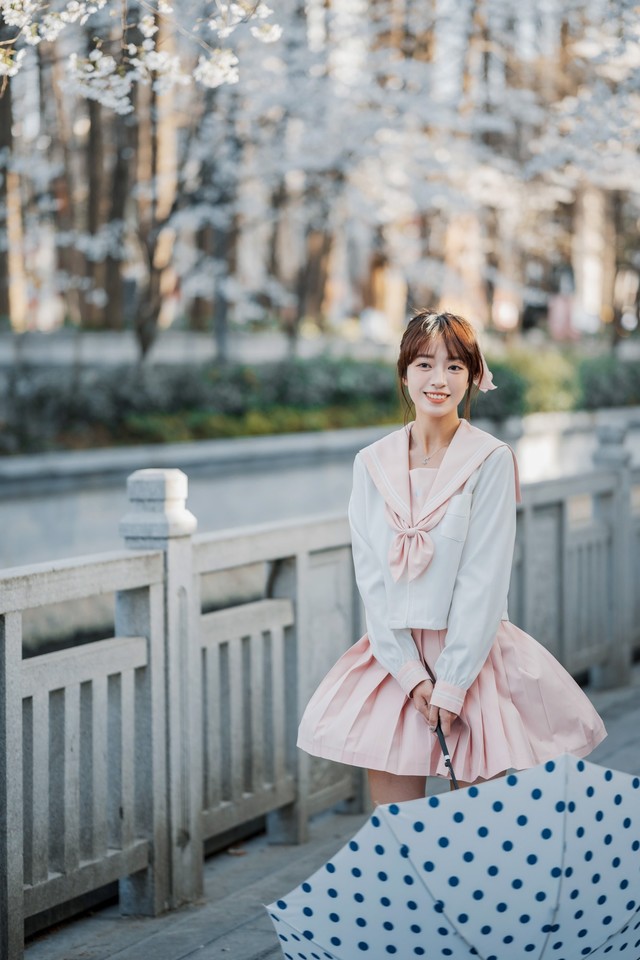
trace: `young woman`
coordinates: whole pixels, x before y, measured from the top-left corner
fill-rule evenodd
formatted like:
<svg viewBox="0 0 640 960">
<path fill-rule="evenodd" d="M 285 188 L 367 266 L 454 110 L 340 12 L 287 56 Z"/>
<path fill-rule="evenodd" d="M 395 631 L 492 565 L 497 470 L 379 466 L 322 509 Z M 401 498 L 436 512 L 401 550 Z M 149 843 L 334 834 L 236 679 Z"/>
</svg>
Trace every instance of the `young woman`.
<svg viewBox="0 0 640 960">
<path fill-rule="evenodd" d="M 372 801 L 377 804 L 424 797 L 426 775 L 449 776 L 434 732 L 439 719 L 461 786 L 498 776 L 509 768 L 524 769 L 566 752 L 585 757 L 606 735 L 604 724 L 579 686 L 544 647 L 508 620 L 507 601 L 516 529 L 516 503 L 520 501 L 517 462 L 510 446 L 469 423 L 470 401 L 479 392 L 495 388 L 471 325 L 460 316 L 427 311 L 412 318 L 402 339 L 397 367 L 401 385 L 415 407 L 415 420 L 359 452 L 356 458 L 349 513 L 356 578 L 365 608 L 367 634 L 345 653 L 320 684 L 307 707 L 299 729 L 298 746 L 314 755 L 368 768 Z M 464 400 L 464 419 L 457 415 Z"/>
</svg>

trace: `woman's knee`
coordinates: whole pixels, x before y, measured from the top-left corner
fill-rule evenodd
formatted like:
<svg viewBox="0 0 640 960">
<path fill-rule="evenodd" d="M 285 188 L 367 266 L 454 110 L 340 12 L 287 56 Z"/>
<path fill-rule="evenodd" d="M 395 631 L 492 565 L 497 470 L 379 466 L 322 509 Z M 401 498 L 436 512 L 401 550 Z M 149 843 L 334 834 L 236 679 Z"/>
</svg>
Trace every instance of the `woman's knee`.
<svg viewBox="0 0 640 960">
<path fill-rule="evenodd" d="M 368 776 L 371 799 L 374 805 L 403 802 L 425 797 L 426 777 L 416 776 L 402 776 L 393 774 L 386 771 L 368 770 Z"/>
<path fill-rule="evenodd" d="M 489 778 L 478 778 L 472 782 L 457 781 L 460 788 L 465 788 L 471 786 L 478 785 L 482 783 L 501 778 L 505 776 L 507 771 L 505 770 Z M 454 782 L 450 782 L 450 790 L 455 789 L 453 783 Z"/>
</svg>

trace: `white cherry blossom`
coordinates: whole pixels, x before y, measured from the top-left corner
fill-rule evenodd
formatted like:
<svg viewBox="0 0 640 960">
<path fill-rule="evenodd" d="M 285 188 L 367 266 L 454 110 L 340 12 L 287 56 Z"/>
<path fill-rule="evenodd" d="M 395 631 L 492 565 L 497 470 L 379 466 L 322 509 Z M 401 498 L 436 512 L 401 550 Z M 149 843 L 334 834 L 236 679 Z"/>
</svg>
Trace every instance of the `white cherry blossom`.
<svg viewBox="0 0 640 960">
<path fill-rule="evenodd" d="M 205 87 L 214 88 L 226 84 L 235 84 L 239 81 L 238 59 L 230 50 L 222 49 L 216 49 L 209 58 L 200 57 L 194 72 L 194 78 Z"/>
<path fill-rule="evenodd" d="M 99 57 L 84 59 L 74 54 L 68 58 L 68 77 L 76 92 L 122 114 L 132 111 L 131 94 L 136 83 L 153 84 L 157 90 L 188 84 L 193 79 L 208 88 L 237 83 L 239 78 L 239 60 L 233 48 L 222 45 L 243 26 L 256 22 L 251 32 L 256 41 L 273 44 L 281 37 L 282 29 L 268 19 L 274 14 L 267 4 L 250 0 L 228 3 L 217 0 L 204 0 L 200 5 L 191 3 L 177 9 L 165 0 L 145 0 L 135 3 L 124 0 L 60 0 L 53 10 L 50 0 L 0 0 L 0 21 L 7 27 L 15 29 L 15 34 L 0 45 L 0 77 L 15 77 L 23 65 L 25 47 L 56 41 L 64 31 L 75 25 L 94 24 L 96 46 L 105 50 Z M 168 54 L 155 48 L 161 25 L 167 33 L 193 40 L 191 53 L 183 43 L 180 53 Z M 207 37 L 200 29 L 204 24 L 208 27 Z M 203 49 L 194 65 L 194 53 Z M 95 17 L 103 11 L 102 21 Z"/>
<path fill-rule="evenodd" d="M 0 76 L 9 77 L 15 76 L 19 71 L 21 62 L 25 54 L 24 50 L 17 51 L 10 49 L 0 49 Z"/>
</svg>

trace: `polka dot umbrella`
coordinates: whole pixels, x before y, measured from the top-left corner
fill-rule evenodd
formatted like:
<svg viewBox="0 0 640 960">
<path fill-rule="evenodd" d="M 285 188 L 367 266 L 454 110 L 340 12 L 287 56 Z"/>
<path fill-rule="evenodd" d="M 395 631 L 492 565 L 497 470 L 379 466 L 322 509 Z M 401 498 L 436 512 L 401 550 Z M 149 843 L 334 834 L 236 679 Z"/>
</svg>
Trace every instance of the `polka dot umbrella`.
<svg viewBox="0 0 640 960">
<path fill-rule="evenodd" d="M 441 796 L 378 807 L 360 831 L 326 865 L 289 894 L 267 907 L 286 960 L 387 960 L 391 955 L 403 960 L 415 957 L 496 960 L 531 957 L 549 960 L 580 960 L 584 957 L 640 960 L 640 779 L 565 755 L 556 760 L 520 773 Z"/>
</svg>

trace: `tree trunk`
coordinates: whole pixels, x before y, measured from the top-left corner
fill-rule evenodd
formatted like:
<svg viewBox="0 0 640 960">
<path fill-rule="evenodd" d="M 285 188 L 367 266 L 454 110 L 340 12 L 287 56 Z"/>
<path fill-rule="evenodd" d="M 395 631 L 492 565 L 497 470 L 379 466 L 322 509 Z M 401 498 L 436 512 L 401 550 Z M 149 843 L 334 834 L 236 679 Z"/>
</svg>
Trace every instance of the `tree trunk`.
<svg viewBox="0 0 640 960">
<path fill-rule="evenodd" d="M 88 100 L 89 123 L 90 121 L 86 154 L 86 163 L 88 187 L 87 214 L 87 229 L 90 236 L 95 236 L 101 228 L 103 168 L 104 164 L 103 145 L 103 121 L 101 105 L 93 100 Z M 94 329 L 110 327 L 118 329 L 122 327 L 121 317 L 112 318 L 110 312 L 90 301 L 85 306 L 85 323 L 87 327 Z M 86 257 L 86 275 L 91 283 L 91 289 L 102 288 L 105 281 L 104 263 Z M 115 319 L 115 323 L 109 323 L 109 319 Z"/>
<path fill-rule="evenodd" d="M 147 92 L 139 91 L 138 96 L 147 100 L 138 106 L 138 127 L 137 180 L 148 188 L 139 194 L 136 204 L 139 239 L 145 254 L 147 270 L 146 282 L 137 300 L 134 324 L 140 350 L 140 360 L 144 359 L 157 338 L 163 303 L 163 276 L 170 265 L 172 241 L 166 227 L 175 208 L 177 188 L 176 181 L 176 135 L 171 93 L 158 94 L 155 85 L 156 76 L 152 76 Z M 171 53 L 173 41 L 162 20 L 156 22 L 159 28 L 158 43 L 165 52 Z"/>
<path fill-rule="evenodd" d="M 388 260 L 383 231 L 379 226 L 374 239 L 374 247 L 370 256 L 368 274 L 362 286 L 361 296 L 363 309 L 371 309 L 384 312 L 386 300 L 385 295 L 385 275 L 388 265 Z"/>
<path fill-rule="evenodd" d="M 145 255 L 147 275 L 144 283 L 139 287 L 134 316 L 134 328 L 140 352 L 140 359 L 144 360 L 155 339 L 160 305 L 159 296 L 160 286 L 155 261 L 155 256 L 158 232 L 157 211 L 157 108 L 157 95 L 152 86 L 138 91 L 137 114 L 137 151 L 136 174 L 138 184 L 144 184 L 145 189 L 136 202 L 136 215 L 139 239 Z"/>
<path fill-rule="evenodd" d="M 123 327 L 129 319 L 126 315 L 125 293 L 122 272 L 123 258 L 120 254 L 127 237 L 127 201 L 130 193 L 137 184 L 137 167 L 139 144 L 139 86 L 134 84 L 131 96 L 133 110 L 125 116 L 115 114 L 113 136 L 115 155 L 112 173 L 110 195 L 111 199 L 108 220 L 111 229 L 118 239 L 119 254 L 107 256 L 105 264 L 105 288 L 110 326 Z M 142 36 L 137 27 L 127 27 L 122 42 L 140 43 Z M 137 24 L 140 10 L 138 3 L 132 2 L 127 6 L 129 23 Z M 132 320 L 137 334 L 136 313 Z"/>
<path fill-rule="evenodd" d="M 216 283 L 213 308 L 213 330 L 216 347 L 216 358 L 219 364 L 227 364 L 229 356 L 229 301 L 220 288 L 220 284 Z M 226 276 L 233 276 L 236 271 L 238 230 L 237 225 L 237 220 L 235 216 L 230 226 L 226 229 L 214 230 L 213 251 L 215 259 L 221 261 L 226 261 Z"/>
<path fill-rule="evenodd" d="M 268 247 L 268 263 L 267 267 L 269 275 L 275 277 L 280 277 L 278 241 L 279 237 L 279 229 L 282 213 L 285 208 L 287 200 L 287 188 L 283 179 L 272 193 L 271 202 L 271 209 L 274 215 L 271 235 Z"/>
<path fill-rule="evenodd" d="M 4 92 L 0 98 L 0 164 L 0 210 L 8 211 L 9 198 L 8 193 L 8 170 L 12 154 L 12 114 L 11 81 L 8 79 Z M 7 242 L 0 245 L 0 322 L 2 326 L 9 325 L 11 321 L 11 310 L 9 284 L 10 279 L 9 262 L 9 250 Z M 3 233 L 8 237 L 8 225 L 5 218 Z M 0 37 L 6 32 L 2 30 Z"/>
<path fill-rule="evenodd" d="M 191 330 L 204 333 L 211 329 L 212 321 L 212 299 L 205 296 L 196 296 L 191 303 L 189 311 L 189 326 Z M 208 224 L 196 231 L 195 239 L 196 249 L 206 257 L 211 257 L 213 250 L 213 228 Z"/>
<path fill-rule="evenodd" d="M 55 56 L 55 46 L 52 61 L 52 89 L 58 133 L 58 140 L 63 160 L 61 173 L 54 179 L 51 189 L 56 202 L 54 218 L 56 233 L 62 235 L 75 232 L 79 226 L 76 215 L 73 164 L 72 135 L 63 98 L 63 70 L 61 57 Z M 84 257 L 73 244 L 68 246 L 59 246 L 56 251 L 58 270 L 75 278 L 85 275 Z M 76 286 L 72 286 L 65 294 L 65 308 L 69 319 L 78 326 L 82 326 L 85 319 L 85 302 Z M 52 136 L 51 156 L 53 160 L 53 140 Z"/>
<path fill-rule="evenodd" d="M 130 116 L 115 115 L 114 120 L 114 129 L 115 159 L 111 179 L 110 197 L 111 197 L 108 220 L 113 229 L 118 231 L 122 244 L 125 237 L 125 218 L 127 194 L 131 186 L 129 172 L 132 165 L 131 155 L 134 151 L 133 143 L 134 137 Z M 105 289 L 107 300 L 108 326 L 118 328 L 123 326 L 125 318 L 124 292 L 122 278 L 122 260 L 120 256 L 108 255 L 105 262 Z"/>
<path fill-rule="evenodd" d="M 306 262 L 303 269 L 304 286 L 301 292 L 301 316 L 313 317 L 321 330 L 325 329 L 324 317 L 323 313 L 330 255 L 333 243 L 333 235 L 327 230 L 310 230 L 307 236 L 306 251 Z"/>
<path fill-rule="evenodd" d="M 232 212 L 226 225 L 212 227 L 212 254 L 217 263 L 225 265 L 224 273 L 219 272 L 215 280 L 213 303 L 213 332 L 216 349 L 217 363 L 226 364 L 229 356 L 229 320 L 230 314 L 229 301 L 222 289 L 219 277 L 227 278 L 233 276 L 237 270 L 238 219 L 236 214 Z M 223 169 L 214 160 L 203 166 L 203 189 L 211 191 L 214 187 L 218 207 L 233 210 L 237 197 L 243 147 L 241 136 L 237 132 L 236 126 L 239 110 L 238 93 L 234 90 L 229 90 L 228 116 L 230 131 L 228 135 L 228 155 Z"/>
</svg>

